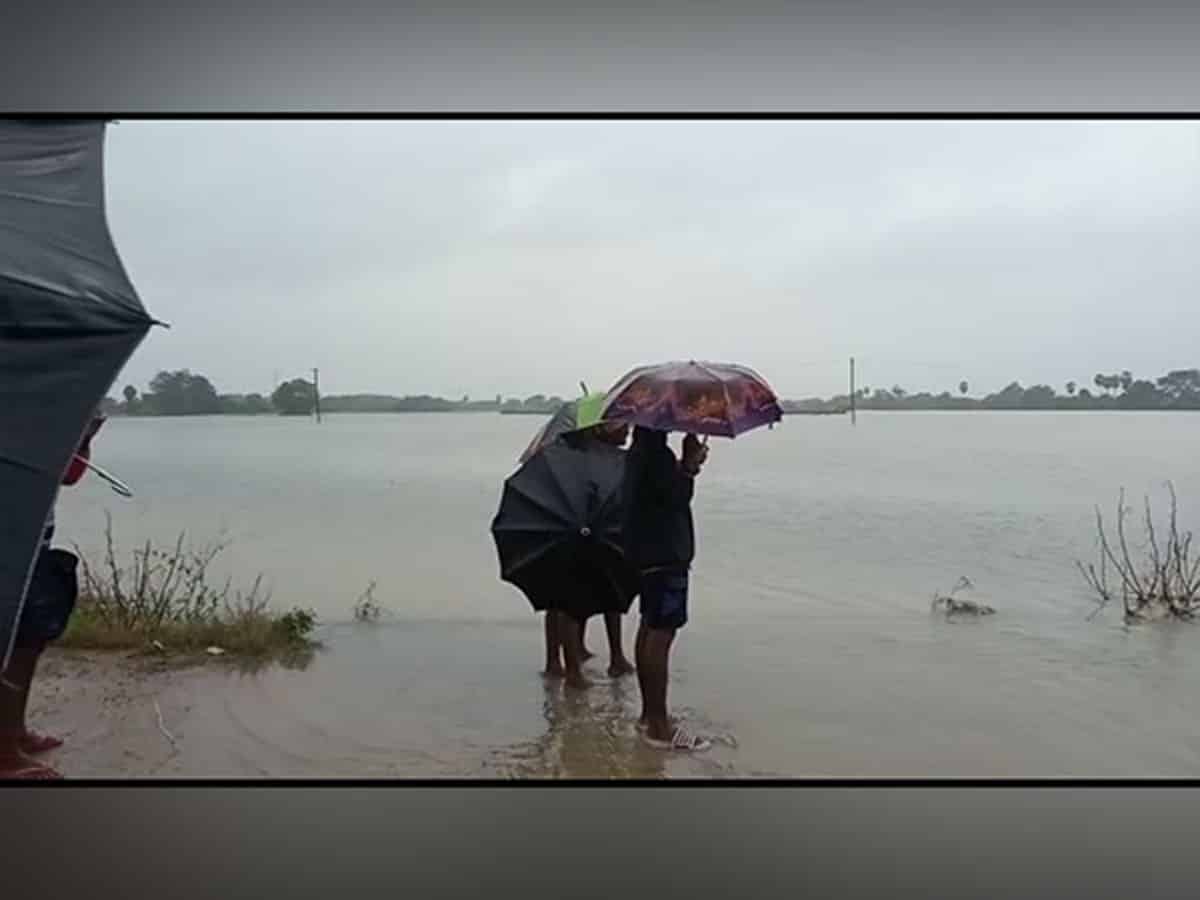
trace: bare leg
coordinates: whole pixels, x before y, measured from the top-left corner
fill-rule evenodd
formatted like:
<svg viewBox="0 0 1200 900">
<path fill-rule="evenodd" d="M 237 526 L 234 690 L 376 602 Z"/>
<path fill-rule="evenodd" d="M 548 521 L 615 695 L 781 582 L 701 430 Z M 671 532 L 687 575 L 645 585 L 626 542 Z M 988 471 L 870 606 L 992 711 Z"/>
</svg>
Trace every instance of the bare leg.
<svg viewBox="0 0 1200 900">
<path fill-rule="evenodd" d="M 7 671 L 0 678 L 0 776 L 33 773 L 33 777 L 54 778 L 61 777 L 54 769 L 34 763 L 24 752 L 22 746 L 26 733 L 24 718 L 32 679 L 41 652 L 39 648 L 14 648 Z"/>
<path fill-rule="evenodd" d="M 42 651 L 40 647 L 36 650 L 27 650 L 22 652 L 22 668 L 20 682 L 23 688 L 18 694 L 16 710 L 17 714 L 17 721 L 22 731 L 26 731 L 26 715 L 31 686 Z"/>
<path fill-rule="evenodd" d="M 566 686 L 575 689 L 584 689 L 590 687 L 590 683 L 582 673 L 582 664 L 584 660 L 582 649 L 582 640 L 583 622 L 575 619 L 565 613 L 559 613 L 560 619 L 559 627 L 566 667 Z"/>
<path fill-rule="evenodd" d="M 0 735 L 23 734 L 25 729 L 25 714 L 32 680 L 40 650 L 23 647 L 18 647 L 13 650 L 8 668 L 3 673 L 0 683 Z"/>
<path fill-rule="evenodd" d="M 634 668 L 625 656 L 622 644 L 621 621 L 621 614 L 615 613 L 605 613 L 604 618 L 609 647 L 610 663 L 608 674 L 612 677 L 619 677 L 633 673 Z"/>
<path fill-rule="evenodd" d="M 21 700 L 20 719 L 23 729 L 20 745 L 21 750 L 28 754 L 35 754 L 46 753 L 63 745 L 63 739 L 35 732 L 29 728 L 26 719 L 28 700 L 37 665 L 40 660 L 43 650 L 38 650 L 33 653 Z"/>
<path fill-rule="evenodd" d="M 673 726 L 668 712 L 667 699 L 669 676 L 669 655 L 676 631 L 647 628 L 644 641 L 643 658 L 638 667 L 638 672 L 643 675 L 643 716 L 646 722 L 646 735 L 654 740 L 671 741 Z"/>
<path fill-rule="evenodd" d="M 649 630 L 643 621 L 639 621 L 639 625 L 635 640 L 635 652 L 636 674 L 638 682 L 640 695 L 642 699 L 642 709 L 639 719 L 639 726 L 644 727 L 648 724 L 647 708 L 646 701 L 648 688 L 645 676 L 646 668 L 646 640 Z"/>
<path fill-rule="evenodd" d="M 581 660 L 585 662 L 593 658 L 596 655 L 586 647 L 586 643 L 585 636 L 588 619 L 579 622 L 579 630 L 580 650 Z"/>
<path fill-rule="evenodd" d="M 547 610 L 544 614 L 544 627 L 546 658 L 544 676 L 548 678 L 561 678 L 565 673 L 562 661 L 562 643 L 560 634 L 558 614 L 553 610 Z"/>
</svg>

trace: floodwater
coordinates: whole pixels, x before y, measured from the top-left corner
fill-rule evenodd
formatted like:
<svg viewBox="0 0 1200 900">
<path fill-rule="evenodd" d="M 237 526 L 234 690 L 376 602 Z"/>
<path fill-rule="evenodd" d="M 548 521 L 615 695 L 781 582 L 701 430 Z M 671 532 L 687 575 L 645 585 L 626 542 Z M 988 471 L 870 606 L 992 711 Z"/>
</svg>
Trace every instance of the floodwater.
<svg viewBox="0 0 1200 900">
<path fill-rule="evenodd" d="M 478 415 L 329 415 L 323 423 L 274 417 L 111 420 L 94 447 L 96 460 L 132 485 L 137 498 L 123 501 L 93 477 L 64 492 L 59 508 L 60 539 L 99 549 L 108 510 L 120 550 L 148 538 L 165 544 L 185 530 L 192 542 L 230 541 L 217 569 L 244 585 L 262 572 L 279 606 L 307 606 L 319 613 L 325 649 L 304 665 L 249 673 L 217 667 L 163 681 L 154 709 L 144 696 L 135 713 L 96 714 L 67 760 L 70 774 L 385 776 L 1200 776 L 1200 716 L 1195 715 L 1194 686 L 1200 678 L 1200 626 L 1167 623 L 1126 628 L 1114 608 L 1087 620 L 1094 608 L 1074 561 L 1095 558 L 1095 505 L 1111 516 L 1122 486 L 1137 504 L 1145 493 L 1165 515 L 1165 481 L 1175 482 L 1184 526 L 1200 525 L 1200 415 L 1141 413 L 867 413 L 853 427 L 846 417 L 790 417 L 778 428 L 714 444 L 694 502 L 699 542 L 690 623 L 677 642 L 671 705 L 716 745 L 704 755 L 667 757 L 639 742 L 636 683 L 606 679 L 603 628 L 589 628 L 594 688 L 577 698 L 541 681 L 541 624 L 519 592 L 500 582 L 488 528 L 504 479 L 540 421 L 537 417 Z M 949 590 L 962 575 L 975 583 L 969 597 L 997 608 L 992 617 L 955 623 L 930 613 L 932 594 Z M 351 606 L 370 584 L 386 616 L 377 624 L 353 623 Z M 129 757 L 116 747 L 159 742 L 157 754 Z M 71 719 L 60 708 L 50 723 L 71 730 Z"/>
</svg>

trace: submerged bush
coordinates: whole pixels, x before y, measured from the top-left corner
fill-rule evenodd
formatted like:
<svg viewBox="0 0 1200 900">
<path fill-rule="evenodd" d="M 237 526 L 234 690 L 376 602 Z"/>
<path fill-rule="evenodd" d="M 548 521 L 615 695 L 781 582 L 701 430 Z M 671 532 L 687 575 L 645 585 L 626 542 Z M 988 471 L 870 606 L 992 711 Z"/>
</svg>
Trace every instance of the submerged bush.
<svg viewBox="0 0 1200 900">
<path fill-rule="evenodd" d="M 366 590 L 354 604 L 353 613 L 355 621 L 362 622 L 377 622 L 383 614 L 383 610 L 374 597 L 374 591 L 376 587 L 376 582 L 372 581 Z"/>
<path fill-rule="evenodd" d="M 1145 540 L 1142 560 L 1135 562 L 1127 539 L 1125 522 L 1130 510 L 1125 504 L 1125 493 L 1121 490 L 1116 515 L 1116 546 L 1110 541 L 1100 509 L 1096 509 L 1098 540 L 1098 563 L 1085 565 L 1077 561 L 1077 566 L 1094 594 L 1098 606 L 1089 618 L 1119 597 L 1122 604 L 1126 621 L 1133 622 L 1160 618 L 1193 619 L 1200 610 L 1200 557 L 1192 557 L 1192 532 L 1180 533 L 1177 521 L 1177 499 L 1173 485 L 1169 482 L 1170 510 L 1164 540 L 1155 527 L 1148 496 L 1144 502 L 1144 523 Z"/>
</svg>

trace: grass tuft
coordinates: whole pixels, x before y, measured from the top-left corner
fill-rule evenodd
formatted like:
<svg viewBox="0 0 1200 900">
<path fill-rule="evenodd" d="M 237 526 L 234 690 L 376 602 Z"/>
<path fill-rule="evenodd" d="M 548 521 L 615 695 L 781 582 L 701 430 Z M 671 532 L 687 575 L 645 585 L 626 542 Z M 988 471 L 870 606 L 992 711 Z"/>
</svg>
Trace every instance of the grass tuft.
<svg viewBox="0 0 1200 900">
<path fill-rule="evenodd" d="M 80 595 L 76 610 L 58 645 L 67 649 L 136 650 L 160 654 L 203 653 L 213 646 L 234 657 L 253 658 L 288 656 L 320 646 L 311 636 L 318 622 L 314 612 L 299 607 L 283 612 L 272 607 L 260 574 L 246 590 L 234 590 L 229 578 L 217 586 L 210 577 L 210 566 L 228 544 L 210 544 L 197 551 L 189 548 L 182 532 L 171 547 L 156 547 L 149 541 L 132 552 L 126 562 L 118 558 L 110 515 L 106 521 L 104 557 L 96 564 L 76 548 L 80 561 Z"/>
</svg>

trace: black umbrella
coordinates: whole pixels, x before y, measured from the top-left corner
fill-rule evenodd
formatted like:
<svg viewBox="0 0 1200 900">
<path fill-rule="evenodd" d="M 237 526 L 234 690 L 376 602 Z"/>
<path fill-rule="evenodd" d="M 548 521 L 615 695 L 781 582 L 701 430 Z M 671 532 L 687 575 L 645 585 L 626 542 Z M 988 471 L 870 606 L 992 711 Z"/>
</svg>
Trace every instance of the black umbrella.
<svg viewBox="0 0 1200 900">
<path fill-rule="evenodd" d="M 522 590 L 536 611 L 554 609 L 585 616 L 611 612 L 627 612 L 637 590 L 636 572 L 625 561 L 620 539 L 621 514 L 620 499 L 625 460 L 625 451 L 598 443 L 582 449 L 555 442 L 541 449 L 505 481 L 500 507 L 491 527 L 498 553 L 502 579 Z"/>
<path fill-rule="evenodd" d="M 105 128 L 104 121 L 26 121 L 0 119 L 0 503 L 5 511 L 0 518 L 0 671 L 7 663 L 44 525 L 63 475 L 94 413 L 120 371 L 153 324 L 124 270 L 106 224 L 102 156 Z"/>
</svg>

